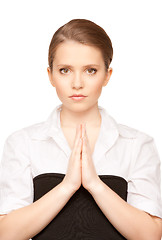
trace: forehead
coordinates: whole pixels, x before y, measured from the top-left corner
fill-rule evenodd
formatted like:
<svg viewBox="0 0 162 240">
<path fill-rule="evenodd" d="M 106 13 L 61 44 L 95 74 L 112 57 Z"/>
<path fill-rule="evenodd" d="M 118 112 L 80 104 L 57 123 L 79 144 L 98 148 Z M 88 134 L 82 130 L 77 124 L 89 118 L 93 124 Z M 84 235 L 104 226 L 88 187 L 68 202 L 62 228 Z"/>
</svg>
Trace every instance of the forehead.
<svg viewBox="0 0 162 240">
<path fill-rule="evenodd" d="M 59 44 L 59 45 L 56 51 L 54 62 L 58 64 L 64 62 L 64 63 L 68 63 L 75 62 L 76 65 L 77 61 L 79 63 L 83 63 L 83 64 L 87 63 L 88 64 L 89 62 L 97 64 L 102 63 L 100 62 L 104 60 L 102 58 L 102 54 L 101 50 L 96 47 L 82 44 L 75 41 L 69 40 Z"/>
</svg>

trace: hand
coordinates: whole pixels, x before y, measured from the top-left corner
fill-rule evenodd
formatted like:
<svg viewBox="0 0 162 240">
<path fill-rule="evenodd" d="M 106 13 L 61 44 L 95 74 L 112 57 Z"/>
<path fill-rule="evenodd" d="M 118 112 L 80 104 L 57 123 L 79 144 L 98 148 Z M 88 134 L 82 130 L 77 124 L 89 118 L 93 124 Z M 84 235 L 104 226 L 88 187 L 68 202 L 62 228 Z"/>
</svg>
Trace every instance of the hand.
<svg viewBox="0 0 162 240">
<path fill-rule="evenodd" d="M 81 184 L 81 146 L 82 142 L 81 137 L 81 124 L 79 124 L 76 129 L 76 133 L 75 137 L 74 144 L 70 157 L 68 164 L 67 172 L 63 180 L 70 188 L 71 189 L 75 191 L 76 191 L 80 188 Z"/>
<path fill-rule="evenodd" d="M 82 169 L 82 183 L 83 187 L 89 190 L 95 187 L 96 185 L 100 180 L 99 176 L 97 175 L 93 161 L 91 155 L 92 154 L 90 148 L 90 146 L 88 138 L 86 131 L 86 124 L 82 124 L 82 139 L 83 137 L 82 144 L 82 153 L 81 157 Z"/>
</svg>

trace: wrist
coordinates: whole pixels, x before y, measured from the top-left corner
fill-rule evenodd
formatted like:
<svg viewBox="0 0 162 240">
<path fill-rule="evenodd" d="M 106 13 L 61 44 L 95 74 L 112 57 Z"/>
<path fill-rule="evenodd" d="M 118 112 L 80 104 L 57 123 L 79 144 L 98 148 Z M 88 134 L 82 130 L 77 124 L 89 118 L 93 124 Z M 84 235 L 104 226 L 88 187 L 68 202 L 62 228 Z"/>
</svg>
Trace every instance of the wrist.
<svg viewBox="0 0 162 240">
<path fill-rule="evenodd" d="M 90 193 L 92 195 L 98 194 L 102 191 L 103 191 L 104 186 L 102 185 L 104 184 L 102 180 L 98 177 L 96 180 L 97 181 L 92 182 L 91 184 L 87 189 Z"/>
<path fill-rule="evenodd" d="M 77 190 L 65 181 L 63 180 L 61 183 L 62 188 L 65 193 L 73 195 Z"/>
</svg>

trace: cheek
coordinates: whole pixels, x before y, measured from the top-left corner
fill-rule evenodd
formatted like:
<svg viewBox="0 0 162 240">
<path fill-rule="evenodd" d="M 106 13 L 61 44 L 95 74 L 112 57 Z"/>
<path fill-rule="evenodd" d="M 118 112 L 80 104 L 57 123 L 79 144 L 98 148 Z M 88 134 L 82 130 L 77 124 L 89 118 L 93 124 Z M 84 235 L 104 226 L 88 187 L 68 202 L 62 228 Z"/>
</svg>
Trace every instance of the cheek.
<svg viewBox="0 0 162 240">
<path fill-rule="evenodd" d="M 64 94 L 67 88 L 67 87 L 66 84 L 67 86 L 67 81 L 66 81 L 62 79 L 58 76 L 57 75 L 56 73 L 54 77 L 53 78 L 53 79 L 55 86 L 57 94 L 62 95 Z"/>
<path fill-rule="evenodd" d="M 58 78 L 57 81 L 55 77 L 54 83 L 56 92 L 58 96 L 63 96 L 65 93 L 65 88 L 66 90 L 65 84 L 65 82 L 64 84 L 62 80 L 61 82 Z"/>
<path fill-rule="evenodd" d="M 65 94 L 65 89 L 66 89 L 64 85 L 64 87 L 60 84 L 56 84 L 56 91 L 59 96 L 64 96 Z"/>
<path fill-rule="evenodd" d="M 57 97 L 59 98 L 61 102 L 65 102 L 67 99 L 67 93 L 65 89 L 67 88 L 63 87 L 59 86 L 61 85 L 57 85 L 56 88 Z"/>
<path fill-rule="evenodd" d="M 89 86 L 91 90 L 91 92 L 95 95 L 100 95 L 101 94 L 103 81 L 95 81 L 91 84 L 89 85 L 91 86 Z"/>
</svg>

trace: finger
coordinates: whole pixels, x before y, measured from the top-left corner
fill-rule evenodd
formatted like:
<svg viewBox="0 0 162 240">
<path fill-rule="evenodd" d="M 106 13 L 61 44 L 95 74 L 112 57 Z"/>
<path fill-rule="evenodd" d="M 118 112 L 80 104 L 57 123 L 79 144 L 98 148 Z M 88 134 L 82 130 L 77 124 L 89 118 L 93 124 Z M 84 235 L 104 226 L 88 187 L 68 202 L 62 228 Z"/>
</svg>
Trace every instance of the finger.
<svg viewBox="0 0 162 240">
<path fill-rule="evenodd" d="M 87 137 L 86 124 L 85 122 L 84 124 L 83 128 L 83 132 L 84 136 L 86 136 Z"/>
<path fill-rule="evenodd" d="M 87 135 L 84 137 L 83 143 L 84 147 L 83 148 L 83 155 L 86 155 L 88 157 L 90 155 L 92 155 L 92 153 L 89 141 Z"/>
<path fill-rule="evenodd" d="M 78 139 L 77 144 L 75 148 L 74 149 L 73 153 L 74 159 L 76 156 L 78 160 L 78 156 L 80 160 L 80 155 L 82 152 L 82 140 L 80 137 L 79 140 Z"/>
<path fill-rule="evenodd" d="M 86 123 L 84 123 L 84 129 L 83 133 L 84 131 L 85 143 L 87 148 L 90 148 L 89 140 L 88 139 L 86 127 Z"/>
<path fill-rule="evenodd" d="M 83 139 L 82 148 L 82 159 L 85 160 L 87 154 L 86 153 L 86 139 L 84 135 Z"/>
<path fill-rule="evenodd" d="M 79 154 L 82 152 L 82 141 L 83 143 L 82 138 L 79 138 L 78 145 L 76 151 L 77 156 Z"/>
<path fill-rule="evenodd" d="M 82 136 L 84 144 L 86 143 L 86 137 L 87 139 L 86 130 L 86 124 L 85 122 L 82 126 Z"/>
<path fill-rule="evenodd" d="M 85 135 L 87 138 L 87 133 L 86 126 L 86 122 L 84 126 L 85 131 Z"/>
<path fill-rule="evenodd" d="M 80 143 L 81 135 L 81 126 L 80 123 L 76 131 L 76 136 L 74 144 L 74 146 L 73 150 L 74 154 L 77 154 L 78 150 L 80 152 L 81 151 L 80 148 L 82 141 Z"/>
<path fill-rule="evenodd" d="M 82 125 L 82 139 L 84 136 L 84 122 Z"/>
</svg>

